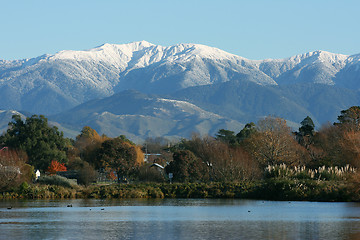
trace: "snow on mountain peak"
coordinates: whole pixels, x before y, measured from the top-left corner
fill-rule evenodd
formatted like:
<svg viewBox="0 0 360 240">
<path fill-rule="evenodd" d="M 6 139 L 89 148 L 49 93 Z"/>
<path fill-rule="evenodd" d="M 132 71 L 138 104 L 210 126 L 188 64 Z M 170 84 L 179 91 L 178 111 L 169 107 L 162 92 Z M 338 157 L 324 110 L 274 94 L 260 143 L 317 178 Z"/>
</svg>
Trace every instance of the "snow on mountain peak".
<svg viewBox="0 0 360 240">
<path fill-rule="evenodd" d="M 241 57 L 216 48 L 198 44 L 179 44 L 172 46 L 166 47 L 158 45 L 155 45 L 146 41 L 139 41 L 126 44 L 112 44 L 106 43 L 97 47 L 87 50 L 79 51 L 67 50 L 61 51 L 50 57 L 51 60 L 66 60 L 83 61 L 106 62 L 124 67 L 124 64 L 132 60 L 136 62 L 131 66 L 142 67 L 152 63 L 164 60 L 171 62 L 176 61 L 181 62 L 185 62 L 195 58 L 199 58 L 217 60 L 223 60 L 236 61 L 246 59 Z M 135 52 L 142 52 L 136 55 L 137 59 L 133 59 Z"/>
<path fill-rule="evenodd" d="M 284 61 L 288 61 L 288 60 L 297 62 L 298 63 L 303 62 L 301 61 L 307 60 L 311 62 L 321 62 L 333 64 L 334 63 L 338 63 L 343 64 L 347 60 L 349 56 L 348 55 L 338 54 L 320 50 L 316 50 L 318 51 L 314 51 L 303 54 L 297 55 L 289 58 L 283 59 L 281 60 Z"/>
<path fill-rule="evenodd" d="M 178 44 L 173 46 L 167 47 L 164 50 L 171 54 L 170 59 L 181 62 L 187 61 L 191 59 L 198 58 L 216 60 L 227 60 L 231 61 L 244 60 L 245 58 L 226 52 L 217 48 L 211 47 L 205 45 L 199 44 L 193 44 L 190 43 L 186 44 Z"/>
<path fill-rule="evenodd" d="M 216 48 L 200 44 L 184 43 L 168 46 L 155 45 L 146 41 L 139 41 L 125 44 L 111 44 L 107 43 L 91 49 L 81 51 L 65 50 L 52 55 L 48 55 L 16 63 L 5 63 L 3 68 L 10 69 L 20 65 L 25 71 L 28 66 L 33 65 L 35 69 L 38 62 L 45 62 L 40 66 L 45 68 L 48 61 L 50 68 L 59 64 L 59 69 L 70 79 L 75 79 L 80 89 L 83 83 L 90 88 L 100 90 L 103 95 L 110 94 L 117 90 L 134 88 L 146 92 L 150 88 L 160 92 L 169 91 L 167 85 L 173 91 L 184 88 L 242 79 L 248 80 L 263 85 L 275 85 L 288 82 L 291 76 L 293 81 L 305 81 L 304 79 L 318 83 L 333 84 L 336 74 L 350 62 L 357 63 L 360 59 L 358 55 L 350 56 L 322 51 L 314 51 L 284 59 L 272 60 L 250 60 L 224 51 Z M 314 73 L 312 78 L 306 76 L 309 72 Z M 49 75 L 51 81 L 53 76 Z"/>
<path fill-rule="evenodd" d="M 127 64 L 132 58 L 134 52 L 141 51 L 154 45 L 148 42 L 144 41 L 135 42 L 126 44 L 112 44 L 106 43 L 97 47 L 87 50 L 79 51 L 67 50 L 61 51 L 50 57 L 50 60 L 67 60 L 80 61 L 101 62 L 105 62 L 119 67 L 123 69 L 125 68 Z"/>
<path fill-rule="evenodd" d="M 137 41 L 139 42 L 134 42 L 126 44 L 112 44 L 106 43 L 98 47 L 98 48 L 103 49 L 115 49 L 126 52 L 130 51 L 133 52 L 140 51 L 147 48 L 154 46 L 156 46 L 155 45 L 146 41 Z M 96 47 L 95 49 L 97 49 Z"/>
<path fill-rule="evenodd" d="M 324 62 L 331 63 L 331 64 L 336 62 L 340 63 L 344 63 L 348 58 L 349 57 L 348 55 L 338 54 L 333 53 L 325 51 L 317 50 L 319 51 L 312 52 L 314 56 L 316 56 L 318 60 L 319 61 Z"/>
</svg>

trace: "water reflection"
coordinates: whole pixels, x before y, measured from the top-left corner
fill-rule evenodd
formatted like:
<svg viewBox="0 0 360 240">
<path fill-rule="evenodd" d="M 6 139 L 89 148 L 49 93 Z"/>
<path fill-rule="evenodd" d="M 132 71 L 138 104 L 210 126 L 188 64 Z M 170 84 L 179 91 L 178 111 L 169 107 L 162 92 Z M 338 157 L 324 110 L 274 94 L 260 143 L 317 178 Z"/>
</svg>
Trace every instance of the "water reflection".
<svg viewBox="0 0 360 240">
<path fill-rule="evenodd" d="M 148 200 L 104 200 L 30 201 L 0 201 L 0 239 L 360 239 L 360 205 L 355 203 L 326 203 L 304 202 L 281 202 L 240 200 L 182 199 Z M 70 203 L 74 207 L 67 207 Z M 12 206 L 11 210 L 6 208 Z"/>
</svg>

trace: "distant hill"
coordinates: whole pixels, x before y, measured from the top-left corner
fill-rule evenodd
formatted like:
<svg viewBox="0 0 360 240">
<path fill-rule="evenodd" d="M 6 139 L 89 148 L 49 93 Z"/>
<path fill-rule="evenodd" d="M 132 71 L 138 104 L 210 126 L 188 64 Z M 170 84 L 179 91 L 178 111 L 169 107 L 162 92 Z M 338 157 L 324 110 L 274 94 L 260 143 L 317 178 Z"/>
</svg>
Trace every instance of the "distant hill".
<svg viewBox="0 0 360 240">
<path fill-rule="evenodd" d="M 12 120 L 12 116 L 15 115 L 19 115 L 23 117 L 21 118 L 25 118 L 26 117 L 22 114 L 16 111 L 6 110 L 0 110 L 0 134 L 4 132 L 8 129 L 8 123 Z"/>
<path fill-rule="evenodd" d="M 125 91 L 103 99 L 95 100 L 82 104 L 70 110 L 51 117 L 51 120 L 58 122 L 65 126 L 71 126 L 80 130 L 83 126 L 90 126 L 94 128 L 98 131 L 112 137 L 118 136 L 123 134 L 135 141 L 140 141 L 148 137 L 164 136 L 169 139 L 190 137 L 193 132 L 204 134 L 215 134 L 220 128 L 230 129 L 238 131 L 244 126 L 237 121 L 204 110 L 188 102 L 164 98 L 153 95 L 148 95 L 135 91 Z"/>
<path fill-rule="evenodd" d="M 177 92 L 172 96 L 178 99 L 183 99 L 195 104 L 206 110 L 211 110 L 216 113 L 239 121 L 243 123 L 252 121 L 256 121 L 260 118 L 270 115 L 281 117 L 296 123 L 300 123 L 306 116 L 310 116 L 317 126 L 327 122 L 327 121 L 334 122 L 341 111 L 355 105 L 360 104 L 360 91 L 327 85 L 310 83 L 275 86 L 261 86 L 254 83 L 243 81 L 231 81 L 224 83 L 188 88 Z"/>
<path fill-rule="evenodd" d="M 20 112 L 12 110 L 0 110 L 0 134 L 4 133 L 6 132 L 8 128 L 8 124 L 12 121 L 12 116 L 15 115 L 20 115 L 23 121 L 25 121 L 26 117 L 31 117 L 33 114 L 25 112 Z M 56 122 L 50 121 L 49 120 L 49 125 L 54 126 L 56 126 L 59 130 L 63 132 L 65 137 L 67 137 L 74 138 L 79 132 L 75 129 L 74 131 L 73 127 L 67 128 Z"/>
</svg>

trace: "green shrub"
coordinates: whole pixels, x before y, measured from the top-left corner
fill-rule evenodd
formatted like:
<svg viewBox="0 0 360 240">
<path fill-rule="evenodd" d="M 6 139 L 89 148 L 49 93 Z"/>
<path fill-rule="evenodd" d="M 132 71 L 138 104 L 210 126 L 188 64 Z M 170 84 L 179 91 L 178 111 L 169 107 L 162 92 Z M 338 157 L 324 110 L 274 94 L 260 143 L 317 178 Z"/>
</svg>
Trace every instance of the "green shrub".
<svg viewBox="0 0 360 240">
<path fill-rule="evenodd" d="M 125 198 L 229 198 L 252 199 L 275 200 L 288 200 L 327 201 L 356 201 L 360 200 L 358 192 L 353 190 L 354 186 L 345 181 L 333 181 L 305 179 L 271 178 L 259 181 L 247 181 L 235 183 L 220 183 L 216 182 L 208 183 L 181 183 L 169 184 L 165 183 L 139 184 L 121 184 L 103 185 L 99 186 L 93 185 L 86 188 L 78 187 L 76 189 L 57 185 L 30 184 L 24 183 L 12 192 L 6 192 L 0 193 L 0 199 L 22 198 L 27 199 L 42 199 L 65 198 L 96 198 L 100 199 Z M 48 184 L 52 181 L 45 181 Z"/>
<path fill-rule="evenodd" d="M 50 175 L 52 176 L 48 176 L 40 177 L 38 181 L 41 184 L 53 185 L 60 186 L 67 188 L 75 188 L 78 186 L 76 182 L 74 180 L 68 179 L 67 178 L 56 175 Z"/>
<path fill-rule="evenodd" d="M 269 200 L 295 200 L 300 201 L 304 200 L 309 201 L 352 201 L 356 200 L 357 196 L 355 193 L 351 192 L 351 190 L 346 182 L 338 181 L 324 181 L 304 180 L 276 178 L 272 178 L 264 181 L 257 190 L 257 198 Z"/>
</svg>

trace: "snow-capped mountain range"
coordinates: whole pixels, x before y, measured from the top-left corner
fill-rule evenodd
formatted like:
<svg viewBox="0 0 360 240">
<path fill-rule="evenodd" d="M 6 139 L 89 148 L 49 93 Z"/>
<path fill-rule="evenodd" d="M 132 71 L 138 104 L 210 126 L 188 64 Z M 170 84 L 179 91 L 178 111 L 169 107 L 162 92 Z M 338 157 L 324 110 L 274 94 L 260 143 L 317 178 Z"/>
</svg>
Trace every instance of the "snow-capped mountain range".
<svg viewBox="0 0 360 240">
<path fill-rule="evenodd" d="M 229 117 L 223 110 L 227 108 L 227 103 L 237 102 L 239 98 L 244 99 L 239 106 L 243 108 L 238 110 L 240 115 L 232 116 L 234 120 L 244 123 L 241 114 L 256 118 L 269 113 L 265 110 L 254 113 L 244 110 L 253 108 L 249 105 L 243 104 L 247 97 L 256 98 L 256 93 L 265 89 L 266 94 L 276 94 L 277 104 L 282 101 L 297 105 L 300 102 L 311 104 L 320 104 L 305 98 L 304 94 L 310 94 L 314 99 L 329 91 L 335 89 L 341 95 L 350 95 L 349 100 L 341 98 L 340 104 L 334 106 L 326 116 L 332 118 L 339 109 L 359 104 L 358 91 L 360 87 L 360 54 L 351 56 L 331 53 L 324 51 L 315 51 L 283 59 L 250 60 L 212 47 L 198 44 L 179 44 L 167 47 L 152 44 L 145 41 L 126 44 L 105 44 L 89 50 L 81 51 L 61 51 L 53 55 L 44 55 L 36 58 L 12 61 L 0 60 L 0 109 L 9 110 L 23 110 L 35 113 L 50 114 L 57 114 L 91 100 L 108 97 L 126 90 L 133 89 L 148 94 L 160 94 L 159 99 L 167 99 L 173 102 L 176 95 L 177 101 L 188 101 L 203 108 L 202 111 L 210 111 L 219 108 L 214 114 L 224 114 Z M 244 93 L 233 94 L 232 99 L 218 99 L 224 106 L 216 106 L 216 101 L 212 101 L 203 96 L 204 92 L 216 89 L 226 88 L 231 82 L 238 83 L 236 87 L 240 88 L 249 87 L 251 91 Z M 318 122 L 323 122 L 324 118 L 319 120 L 309 106 L 299 106 L 300 112 L 313 115 Z M 308 91 L 302 88 L 303 95 L 290 92 L 300 86 L 307 86 Z M 280 116 L 296 122 L 299 118 L 293 119 L 290 111 L 288 116 Z M 255 101 L 251 104 L 262 105 Z M 258 96 L 259 102 L 262 97 Z M 218 97 L 214 95 L 213 100 Z M 326 119 L 330 121 L 335 119 Z"/>
</svg>

